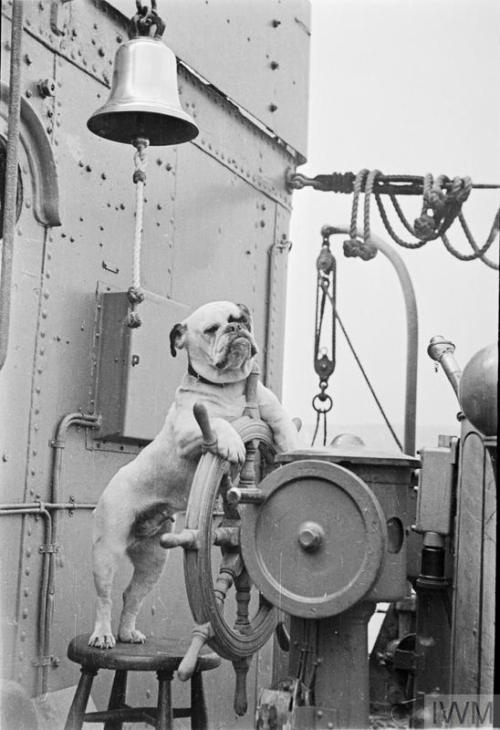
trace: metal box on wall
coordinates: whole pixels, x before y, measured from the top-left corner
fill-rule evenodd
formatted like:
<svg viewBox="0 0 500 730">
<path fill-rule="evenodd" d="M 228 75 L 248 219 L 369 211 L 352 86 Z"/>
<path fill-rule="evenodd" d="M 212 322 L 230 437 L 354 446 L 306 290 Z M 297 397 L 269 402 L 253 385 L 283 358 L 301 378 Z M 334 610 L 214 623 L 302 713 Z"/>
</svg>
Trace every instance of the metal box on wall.
<svg viewBox="0 0 500 730">
<path fill-rule="evenodd" d="M 141 327 L 129 328 L 126 323 L 129 303 L 126 292 L 104 292 L 100 300 L 101 312 L 99 334 L 98 362 L 96 372 L 96 410 L 103 420 L 97 438 L 121 442 L 134 441 L 150 441 L 157 435 L 161 428 L 177 387 L 187 367 L 184 357 L 173 358 L 170 352 L 169 335 L 171 328 L 189 314 L 190 307 L 145 291 L 145 300 L 140 304 Z"/>
</svg>

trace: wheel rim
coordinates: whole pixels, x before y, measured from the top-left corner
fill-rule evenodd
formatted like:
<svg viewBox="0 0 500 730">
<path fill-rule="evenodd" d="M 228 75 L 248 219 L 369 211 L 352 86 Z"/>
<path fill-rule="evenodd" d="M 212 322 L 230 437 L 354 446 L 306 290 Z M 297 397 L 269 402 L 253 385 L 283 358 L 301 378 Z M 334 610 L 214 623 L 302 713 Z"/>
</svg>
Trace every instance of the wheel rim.
<svg viewBox="0 0 500 730">
<path fill-rule="evenodd" d="M 207 453 L 201 458 L 193 480 L 186 515 L 186 528 L 198 531 L 200 546 L 198 550 L 186 550 L 184 554 L 184 566 L 186 589 L 191 610 L 197 623 L 202 624 L 210 622 L 214 635 L 207 642 L 218 654 L 227 659 L 250 656 L 263 646 L 274 631 L 277 621 L 277 610 L 259 594 L 259 607 L 243 633 L 229 625 L 224 615 L 224 611 L 216 597 L 212 567 L 212 536 L 214 525 L 214 509 L 221 490 L 222 483 L 229 470 L 228 462 L 213 454 Z M 268 426 L 259 420 L 244 417 L 233 424 L 244 442 L 258 441 L 260 445 L 274 451 L 272 434 Z M 239 547 L 226 551 L 240 554 Z M 224 547 L 220 553 L 224 556 Z"/>
</svg>

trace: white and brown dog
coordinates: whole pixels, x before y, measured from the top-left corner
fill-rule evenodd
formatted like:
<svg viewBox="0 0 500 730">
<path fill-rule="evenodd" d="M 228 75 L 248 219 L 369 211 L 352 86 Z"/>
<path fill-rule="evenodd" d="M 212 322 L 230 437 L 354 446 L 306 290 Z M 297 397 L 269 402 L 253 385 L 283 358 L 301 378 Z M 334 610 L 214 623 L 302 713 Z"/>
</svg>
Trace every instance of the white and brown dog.
<svg viewBox="0 0 500 730">
<path fill-rule="evenodd" d="M 136 618 L 143 600 L 159 579 L 168 553 L 160 545 L 159 536 L 171 528 L 174 513 L 185 510 L 193 475 L 202 451 L 202 434 L 193 414 L 193 404 L 201 401 L 206 407 L 217 442 L 216 450 L 219 455 L 233 463 L 243 463 L 245 456 L 244 443 L 230 422 L 242 415 L 245 405 L 245 385 L 257 352 L 248 308 L 223 300 L 202 305 L 182 323 L 175 325 L 170 334 L 171 352 L 175 357 L 177 349 L 186 349 L 188 358 L 188 371 L 177 391 L 161 432 L 136 458 L 118 471 L 104 491 L 96 507 L 93 552 L 93 572 L 97 595 L 96 622 L 88 644 L 103 648 L 114 647 L 115 641 L 111 627 L 111 589 L 117 562 L 120 557 L 127 553 L 134 567 L 132 578 L 123 595 L 123 606 L 118 627 L 118 639 L 123 642 L 142 643 L 146 638 L 136 627 Z M 285 451 L 298 447 L 297 430 L 274 394 L 259 382 L 257 396 L 261 417 L 271 427 L 278 450 Z"/>
</svg>

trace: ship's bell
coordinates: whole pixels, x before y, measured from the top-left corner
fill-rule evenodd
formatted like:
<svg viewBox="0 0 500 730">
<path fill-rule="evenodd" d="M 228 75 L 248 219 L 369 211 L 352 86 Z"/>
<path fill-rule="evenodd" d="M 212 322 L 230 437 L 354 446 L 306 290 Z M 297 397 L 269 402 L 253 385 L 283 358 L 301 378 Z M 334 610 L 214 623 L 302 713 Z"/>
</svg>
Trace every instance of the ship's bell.
<svg viewBox="0 0 500 730">
<path fill-rule="evenodd" d="M 173 145 L 189 141 L 196 137 L 199 131 L 193 119 L 182 109 L 179 98 L 177 83 L 177 67 L 175 54 L 160 40 L 141 36 L 124 43 L 118 48 L 115 59 L 110 95 L 106 103 L 89 118 L 87 125 L 92 132 L 106 139 L 129 144 L 136 138 L 147 138 L 150 145 Z"/>
</svg>

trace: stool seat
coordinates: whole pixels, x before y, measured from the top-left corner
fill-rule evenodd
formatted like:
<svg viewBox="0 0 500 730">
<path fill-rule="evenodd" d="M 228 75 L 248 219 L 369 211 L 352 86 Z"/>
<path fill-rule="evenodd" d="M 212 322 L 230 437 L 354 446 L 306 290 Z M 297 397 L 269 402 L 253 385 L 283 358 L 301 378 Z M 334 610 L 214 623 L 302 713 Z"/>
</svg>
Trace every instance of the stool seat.
<svg viewBox="0 0 500 730">
<path fill-rule="evenodd" d="M 89 669 L 109 669 L 131 671 L 163 671 L 172 672 L 177 669 L 189 646 L 189 642 L 182 639 L 170 638 L 147 638 L 144 644 L 121 643 L 119 641 L 113 649 L 102 649 L 94 647 L 88 645 L 90 633 L 77 636 L 69 644 L 67 654 L 69 659 Z M 203 649 L 199 657 L 197 671 L 205 671 L 218 667 L 221 662 L 221 657 L 207 649 Z"/>
<path fill-rule="evenodd" d="M 148 638 L 144 644 L 118 643 L 111 649 L 101 649 L 87 645 L 91 634 L 83 634 L 74 638 L 69 644 L 67 654 L 69 659 L 81 665 L 81 676 L 66 721 L 65 730 L 80 730 L 85 722 L 104 722 L 104 730 L 121 730 L 124 723 L 142 722 L 152 725 L 158 730 L 172 730 L 174 718 L 191 718 L 191 730 L 208 730 L 208 721 L 202 681 L 202 672 L 218 667 L 222 661 L 218 655 L 206 649 L 202 650 L 191 680 L 191 705 L 187 707 L 172 707 L 171 681 L 189 646 L 188 640 L 173 638 Z M 156 707 L 130 707 L 126 701 L 128 671 L 155 671 L 158 679 L 158 699 Z M 107 709 L 95 712 L 85 712 L 93 681 L 100 669 L 114 670 L 114 678 Z"/>
</svg>

